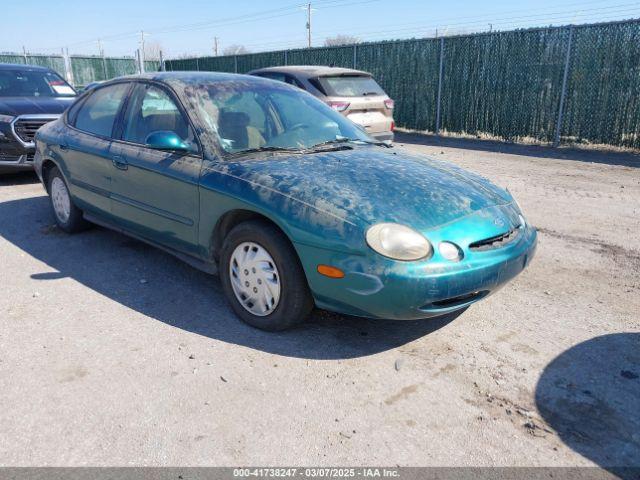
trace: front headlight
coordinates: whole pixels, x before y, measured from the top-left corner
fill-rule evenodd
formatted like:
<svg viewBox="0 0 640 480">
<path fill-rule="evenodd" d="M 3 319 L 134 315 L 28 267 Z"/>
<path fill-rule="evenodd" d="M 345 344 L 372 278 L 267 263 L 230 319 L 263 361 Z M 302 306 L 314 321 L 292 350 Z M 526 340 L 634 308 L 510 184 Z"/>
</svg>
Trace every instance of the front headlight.
<svg viewBox="0 0 640 480">
<path fill-rule="evenodd" d="M 0 115 L 0 123 L 10 123 L 15 118 L 14 116 L 6 115 Z"/>
<path fill-rule="evenodd" d="M 424 236 L 412 229 L 403 225 L 391 223 L 380 223 L 369 228 L 366 233 L 366 240 L 369 246 L 378 253 L 382 255 L 396 260 L 411 261 L 422 259 L 431 255 L 432 251 L 432 247 L 430 243 Z"/>
</svg>

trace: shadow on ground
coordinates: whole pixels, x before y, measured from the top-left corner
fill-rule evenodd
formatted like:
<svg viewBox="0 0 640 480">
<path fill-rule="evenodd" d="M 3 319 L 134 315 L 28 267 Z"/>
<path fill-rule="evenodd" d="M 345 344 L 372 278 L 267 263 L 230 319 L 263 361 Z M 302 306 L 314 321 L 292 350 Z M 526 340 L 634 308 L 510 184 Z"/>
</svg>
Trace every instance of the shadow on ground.
<svg viewBox="0 0 640 480">
<path fill-rule="evenodd" d="M 0 187 L 5 186 L 23 185 L 28 184 L 35 183 L 39 182 L 37 175 L 32 171 L 15 172 L 3 173 L 0 169 Z"/>
<path fill-rule="evenodd" d="M 640 467 L 640 333 L 620 333 L 596 337 L 572 347 L 553 360 L 543 371 L 536 388 L 536 405 L 544 420 L 557 431 L 561 439 L 572 449 L 601 466 L 625 478 L 640 478 L 640 470 L 630 471 L 620 470 L 620 467 Z"/>
<path fill-rule="evenodd" d="M 31 278 L 39 281 L 38 292 L 44 292 L 55 280 L 68 277 L 117 302 L 152 318 L 181 329 L 212 338 L 286 356 L 320 359 L 336 359 L 366 356 L 391 349 L 433 332 L 456 318 L 460 313 L 442 318 L 422 321 L 403 321 L 369 320 L 342 316 L 321 311 L 314 312 L 310 322 L 290 331 L 278 333 L 266 333 L 247 326 L 235 317 L 226 303 L 218 279 L 200 272 L 169 255 L 145 244 L 108 230 L 96 227 L 80 234 L 68 235 L 55 227 L 47 196 L 40 196 L 0 203 L 0 236 L 33 257 L 45 264 L 41 271 L 31 272 Z"/>
<path fill-rule="evenodd" d="M 479 139 L 443 137 L 429 134 L 424 134 L 397 132 L 394 140 L 398 143 L 463 149 L 468 150 L 483 151 L 542 158 L 561 159 L 640 168 L 640 154 L 613 150 L 594 149 L 590 150 L 564 147 L 556 147 L 537 145 L 527 145 Z"/>
</svg>

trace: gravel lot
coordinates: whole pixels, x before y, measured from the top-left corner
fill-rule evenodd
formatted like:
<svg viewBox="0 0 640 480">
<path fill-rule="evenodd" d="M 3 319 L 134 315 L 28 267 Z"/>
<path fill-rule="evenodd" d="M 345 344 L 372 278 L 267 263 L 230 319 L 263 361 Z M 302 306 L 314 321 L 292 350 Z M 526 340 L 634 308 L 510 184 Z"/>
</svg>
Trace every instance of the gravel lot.
<svg viewBox="0 0 640 480">
<path fill-rule="evenodd" d="M 367 321 L 317 311 L 308 325 L 280 334 L 264 333 L 241 324 L 226 305 L 218 281 L 153 248 L 99 227 L 71 237 L 56 229 L 43 189 L 30 174 L 0 178 L 0 271 L 3 294 L 0 298 L 0 465 L 381 465 L 385 466 L 464 465 L 560 465 L 640 466 L 640 162 L 632 155 L 514 146 L 403 135 L 399 147 L 447 159 L 509 187 L 540 234 L 537 256 L 524 273 L 498 293 L 454 318 L 413 322 Z"/>
</svg>

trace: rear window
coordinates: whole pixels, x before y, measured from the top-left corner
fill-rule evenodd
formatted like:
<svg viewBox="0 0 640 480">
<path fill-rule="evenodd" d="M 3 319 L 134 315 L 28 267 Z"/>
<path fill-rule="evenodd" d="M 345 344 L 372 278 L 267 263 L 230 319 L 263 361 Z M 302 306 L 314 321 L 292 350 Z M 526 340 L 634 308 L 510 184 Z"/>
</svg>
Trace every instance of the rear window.
<svg viewBox="0 0 640 480">
<path fill-rule="evenodd" d="M 319 77 L 318 80 L 328 96 L 338 96 L 351 97 L 373 95 L 385 95 L 385 93 L 373 78 L 369 76 L 359 75 L 342 75 L 340 76 L 327 76 Z"/>
</svg>

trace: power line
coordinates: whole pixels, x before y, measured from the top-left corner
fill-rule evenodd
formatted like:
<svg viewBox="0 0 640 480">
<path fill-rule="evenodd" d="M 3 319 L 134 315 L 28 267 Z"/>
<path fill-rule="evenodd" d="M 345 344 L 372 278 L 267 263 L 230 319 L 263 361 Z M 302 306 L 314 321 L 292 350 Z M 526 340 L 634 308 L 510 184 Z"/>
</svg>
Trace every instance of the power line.
<svg viewBox="0 0 640 480">
<path fill-rule="evenodd" d="M 608 18 L 622 14 L 638 13 L 638 7 L 621 9 L 620 7 L 639 4 L 631 3 L 597 8 L 585 9 L 576 13 L 574 10 L 541 14 L 496 18 L 491 20 L 492 28 L 502 25 L 517 25 L 535 20 L 541 22 L 553 20 L 566 19 L 564 23 L 569 23 L 576 18 L 581 17 L 587 17 L 604 11 Z M 390 34 L 388 35 L 416 32 L 423 32 L 430 29 L 435 29 L 443 26 L 443 23 L 435 23 L 427 25 L 422 25 L 418 27 L 385 30 L 381 30 L 360 32 L 352 32 L 362 37 L 374 37 L 383 34 Z M 469 22 L 458 22 L 445 25 L 447 28 L 454 27 L 462 28 L 480 24 L 484 25 L 488 24 L 486 20 L 480 20 Z M 260 43 L 250 44 L 246 46 L 290 45 L 296 43 L 295 41 L 266 42 L 262 41 Z M 325 31 L 322 33 L 335 34 L 335 31 Z M 605 11 L 617 7 L 615 11 Z M 599 20 L 603 17 L 599 16 Z"/>
<path fill-rule="evenodd" d="M 177 25 L 150 30 L 147 30 L 155 35 L 199 30 L 216 27 L 276 18 L 283 16 L 296 14 L 297 9 L 307 5 L 298 3 L 282 7 L 226 18 L 188 24 Z M 132 31 L 101 37 L 103 41 L 130 38 L 137 36 L 140 31 Z M 349 0 L 317 0 L 315 4 L 330 8 L 342 6 L 342 2 Z M 69 43 L 68 46 L 75 46 L 95 42 L 95 39 Z M 280 13 L 280 15 L 270 15 L 270 14 Z M 368 0 L 371 1 L 381 1 L 379 0 Z M 289 13 L 282 13 L 289 11 Z"/>
</svg>

